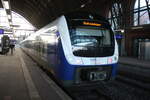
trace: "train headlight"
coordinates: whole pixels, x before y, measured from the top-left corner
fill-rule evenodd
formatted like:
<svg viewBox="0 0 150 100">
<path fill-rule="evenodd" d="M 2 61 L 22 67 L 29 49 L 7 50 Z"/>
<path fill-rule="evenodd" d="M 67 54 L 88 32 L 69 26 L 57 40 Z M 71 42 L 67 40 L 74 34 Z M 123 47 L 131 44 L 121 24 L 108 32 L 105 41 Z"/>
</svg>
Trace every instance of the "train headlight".
<svg viewBox="0 0 150 100">
<path fill-rule="evenodd" d="M 80 59 L 76 59 L 76 64 L 82 64 L 82 60 Z"/>
<path fill-rule="evenodd" d="M 112 58 L 108 58 L 108 64 L 112 63 Z"/>
</svg>

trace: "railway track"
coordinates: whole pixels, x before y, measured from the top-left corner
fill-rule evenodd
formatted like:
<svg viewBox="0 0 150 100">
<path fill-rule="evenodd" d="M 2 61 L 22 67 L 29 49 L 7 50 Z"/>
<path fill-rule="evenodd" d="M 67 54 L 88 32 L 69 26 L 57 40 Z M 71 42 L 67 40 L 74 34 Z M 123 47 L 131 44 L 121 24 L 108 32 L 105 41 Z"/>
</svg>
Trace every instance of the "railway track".
<svg viewBox="0 0 150 100">
<path fill-rule="evenodd" d="M 68 94 L 74 99 L 72 100 L 112 100 L 110 95 L 109 94 L 107 87 L 105 87 L 105 84 L 101 83 L 102 84 L 98 84 L 95 86 L 90 87 L 88 86 L 78 87 L 74 88 L 74 87 L 70 89 L 71 88 L 67 89 Z"/>
<path fill-rule="evenodd" d="M 133 85 L 131 86 L 135 87 L 149 91 L 150 91 L 150 78 L 149 73 L 150 69 L 146 68 L 143 68 L 138 66 L 134 66 L 130 65 L 131 66 L 127 65 L 129 66 L 123 64 L 119 64 L 122 65 L 118 67 L 120 67 L 118 71 L 118 76 L 116 77 L 116 81 L 122 82 L 127 84 L 129 85 Z"/>
<path fill-rule="evenodd" d="M 150 83 L 146 83 L 142 81 L 137 80 L 132 78 L 129 78 L 124 76 L 120 76 L 118 75 L 116 79 L 116 81 L 118 81 L 122 83 L 124 83 L 133 87 L 145 90 L 146 91 L 150 91 Z"/>
</svg>

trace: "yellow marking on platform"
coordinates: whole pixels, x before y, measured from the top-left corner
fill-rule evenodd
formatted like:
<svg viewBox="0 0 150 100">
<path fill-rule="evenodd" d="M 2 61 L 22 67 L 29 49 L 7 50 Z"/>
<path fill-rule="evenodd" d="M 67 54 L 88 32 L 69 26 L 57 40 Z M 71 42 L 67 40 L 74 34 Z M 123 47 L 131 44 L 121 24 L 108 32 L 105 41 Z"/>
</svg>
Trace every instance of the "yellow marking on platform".
<svg viewBox="0 0 150 100">
<path fill-rule="evenodd" d="M 18 55 L 20 59 L 22 66 L 21 64 L 23 72 L 27 86 L 29 92 L 30 98 L 32 100 L 41 100 L 41 98 L 37 90 L 31 77 L 28 69 L 22 57 L 21 58 L 21 54 L 19 55 Z M 21 53 L 21 52 L 20 51 L 20 53 Z"/>
</svg>

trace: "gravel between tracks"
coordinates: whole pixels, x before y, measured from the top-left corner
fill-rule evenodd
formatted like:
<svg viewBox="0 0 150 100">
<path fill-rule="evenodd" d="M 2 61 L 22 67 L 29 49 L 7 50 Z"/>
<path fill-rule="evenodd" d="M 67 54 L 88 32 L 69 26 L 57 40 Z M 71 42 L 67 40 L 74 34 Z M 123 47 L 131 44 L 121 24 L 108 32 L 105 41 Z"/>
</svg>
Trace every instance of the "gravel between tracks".
<svg viewBox="0 0 150 100">
<path fill-rule="evenodd" d="M 112 100 L 150 100 L 150 92 L 145 91 L 141 89 L 131 86 L 128 84 L 123 83 L 118 81 L 115 81 L 111 82 L 107 84 L 106 84 L 109 91 L 110 97 L 111 95 Z"/>
</svg>

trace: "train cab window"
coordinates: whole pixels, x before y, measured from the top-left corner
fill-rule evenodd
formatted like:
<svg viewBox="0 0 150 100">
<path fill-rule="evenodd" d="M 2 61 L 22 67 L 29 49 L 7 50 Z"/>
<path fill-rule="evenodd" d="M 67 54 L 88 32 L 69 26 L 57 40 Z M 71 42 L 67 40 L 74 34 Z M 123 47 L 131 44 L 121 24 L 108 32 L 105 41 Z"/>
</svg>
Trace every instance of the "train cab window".
<svg viewBox="0 0 150 100">
<path fill-rule="evenodd" d="M 70 30 L 70 34 L 71 42 L 73 50 L 73 54 L 79 56 L 85 56 L 89 57 L 93 56 L 96 57 L 94 56 L 98 57 L 101 56 L 112 55 L 113 53 L 113 45 L 114 47 L 112 39 L 113 37 L 111 30 L 106 28 L 94 27 L 80 26 L 78 27 L 73 28 Z M 92 52 L 96 52 L 96 54 L 95 54 Z M 105 52 L 106 51 L 108 52 Z"/>
<path fill-rule="evenodd" d="M 76 29 L 72 29 L 71 39 L 72 43 L 72 45 L 79 46 L 100 46 L 98 47 L 103 46 L 111 45 L 111 39 L 109 30 L 107 29 L 91 28 L 77 27 Z"/>
</svg>

